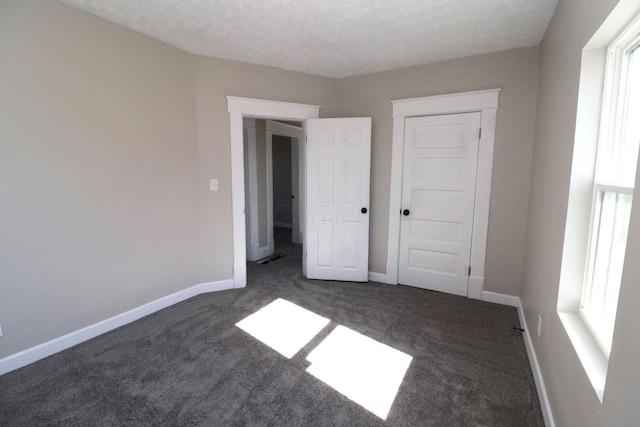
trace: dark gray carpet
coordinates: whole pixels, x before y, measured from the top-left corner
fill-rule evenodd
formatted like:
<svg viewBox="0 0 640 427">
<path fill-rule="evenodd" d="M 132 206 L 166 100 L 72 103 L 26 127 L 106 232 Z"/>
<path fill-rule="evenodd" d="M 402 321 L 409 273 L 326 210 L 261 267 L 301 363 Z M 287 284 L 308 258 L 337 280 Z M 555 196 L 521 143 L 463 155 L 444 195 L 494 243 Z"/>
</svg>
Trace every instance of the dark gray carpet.
<svg viewBox="0 0 640 427">
<path fill-rule="evenodd" d="M 0 426 L 67 425 L 169 425 L 367 426 L 386 425 L 411 426 L 543 426 L 543 420 L 521 333 L 512 328 L 519 325 L 516 309 L 403 286 L 313 281 L 302 278 L 300 249 L 287 244 L 278 248 L 289 255 L 267 265 L 248 264 L 248 288 L 199 296 L 31 365 L 0 377 Z M 307 373 L 307 355 L 339 324 L 414 356 L 385 422 Z M 283 298 L 332 320 L 328 326 L 291 359 L 287 359 L 233 325 L 277 298 Z"/>
</svg>

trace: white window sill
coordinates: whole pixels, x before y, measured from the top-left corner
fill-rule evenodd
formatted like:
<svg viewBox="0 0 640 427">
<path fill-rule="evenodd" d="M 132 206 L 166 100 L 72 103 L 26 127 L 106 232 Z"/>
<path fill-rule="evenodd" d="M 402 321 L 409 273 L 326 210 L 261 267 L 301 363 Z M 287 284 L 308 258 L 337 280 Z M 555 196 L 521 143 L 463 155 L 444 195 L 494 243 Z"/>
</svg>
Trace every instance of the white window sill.
<svg viewBox="0 0 640 427">
<path fill-rule="evenodd" d="M 608 360 L 604 353 L 597 343 L 588 327 L 578 313 L 574 312 L 558 312 L 559 316 L 572 344 L 573 345 L 598 398 L 602 404 L 605 383 L 608 365 Z"/>
</svg>

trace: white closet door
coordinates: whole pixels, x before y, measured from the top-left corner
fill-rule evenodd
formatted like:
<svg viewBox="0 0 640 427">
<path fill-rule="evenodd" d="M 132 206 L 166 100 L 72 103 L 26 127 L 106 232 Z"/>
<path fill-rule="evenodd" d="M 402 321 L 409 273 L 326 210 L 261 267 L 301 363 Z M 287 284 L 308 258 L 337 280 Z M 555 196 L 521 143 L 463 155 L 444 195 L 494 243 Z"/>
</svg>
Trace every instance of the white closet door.
<svg viewBox="0 0 640 427">
<path fill-rule="evenodd" d="M 470 267 L 470 260 L 481 113 L 476 113 L 408 118 L 405 123 L 401 226 L 400 235 L 398 283 L 460 295 L 467 295 Z"/>
</svg>

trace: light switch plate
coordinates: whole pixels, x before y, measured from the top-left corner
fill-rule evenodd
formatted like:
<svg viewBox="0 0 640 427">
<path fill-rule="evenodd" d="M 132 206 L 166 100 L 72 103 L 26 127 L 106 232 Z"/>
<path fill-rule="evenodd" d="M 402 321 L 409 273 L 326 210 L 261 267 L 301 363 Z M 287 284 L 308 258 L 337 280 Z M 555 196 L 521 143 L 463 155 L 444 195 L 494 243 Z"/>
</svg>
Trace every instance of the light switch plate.
<svg viewBox="0 0 640 427">
<path fill-rule="evenodd" d="M 2 326 L 0 323 L 0 338 L 4 337 L 3 336 Z"/>
<path fill-rule="evenodd" d="M 218 180 L 216 179 L 211 179 L 210 182 L 210 191 L 218 191 Z"/>
</svg>

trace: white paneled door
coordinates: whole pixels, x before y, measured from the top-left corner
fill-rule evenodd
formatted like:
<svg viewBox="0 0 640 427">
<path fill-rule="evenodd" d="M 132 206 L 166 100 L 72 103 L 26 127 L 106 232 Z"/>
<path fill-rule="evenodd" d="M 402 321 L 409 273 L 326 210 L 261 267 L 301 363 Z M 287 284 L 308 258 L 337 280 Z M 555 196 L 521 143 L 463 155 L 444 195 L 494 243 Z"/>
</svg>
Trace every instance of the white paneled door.
<svg viewBox="0 0 640 427">
<path fill-rule="evenodd" d="M 398 280 L 401 284 L 466 296 L 468 291 L 473 220 L 481 113 L 468 113 L 410 118 L 405 121 L 405 130 Z"/>
<path fill-rule="evenodd" d="M 305 247 L 306 256 L 305 261 L 307 277 L 314 279 L 356 281 L 368 281 L 369 208 L 371 118 L 342 118 L 340 119 L 315 119 L 307 120 L 307 157 L 306 180 L 307 196 Z"/>
</svg>

